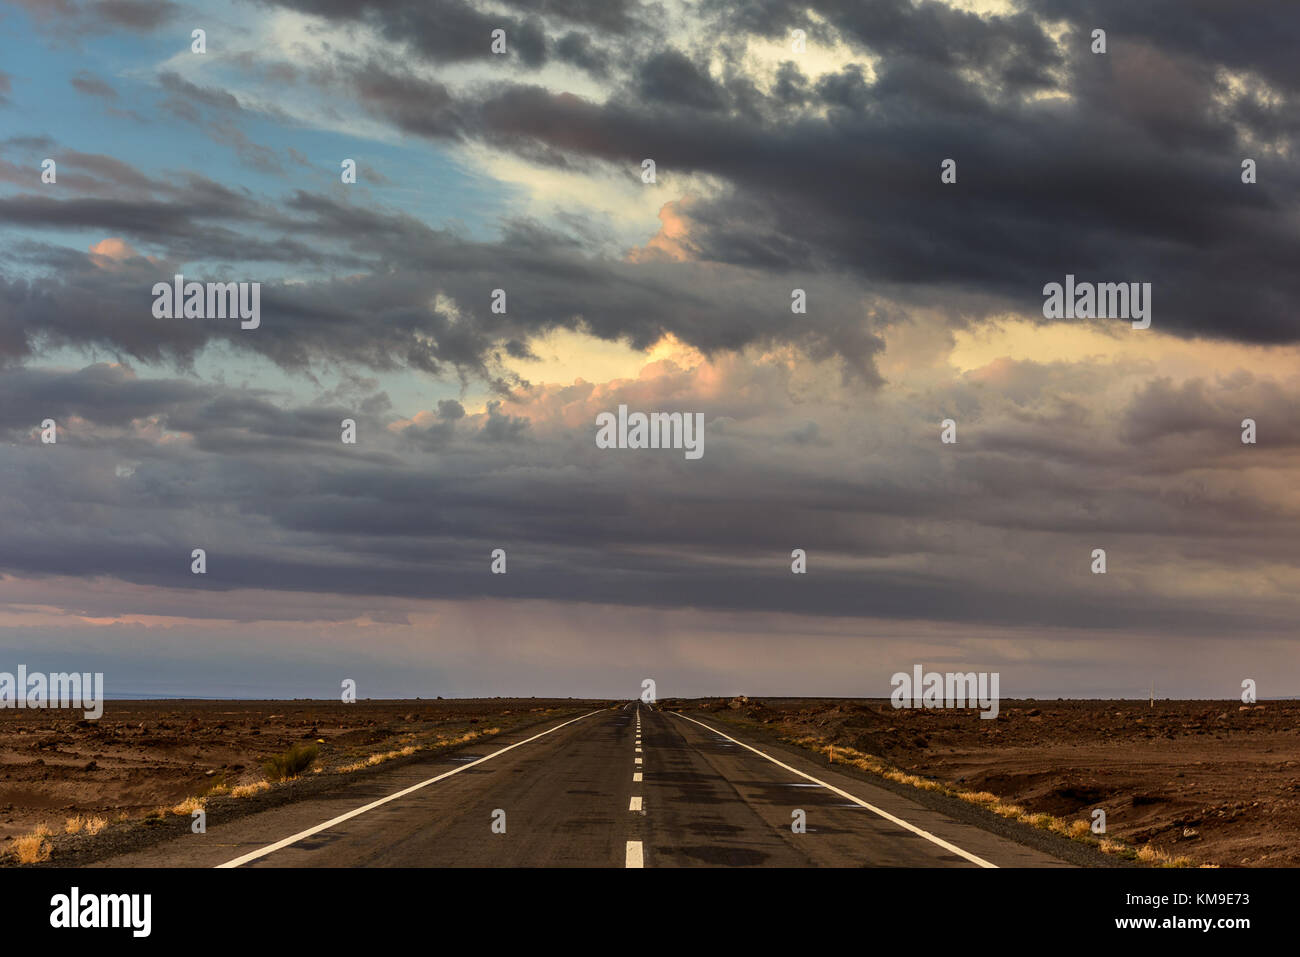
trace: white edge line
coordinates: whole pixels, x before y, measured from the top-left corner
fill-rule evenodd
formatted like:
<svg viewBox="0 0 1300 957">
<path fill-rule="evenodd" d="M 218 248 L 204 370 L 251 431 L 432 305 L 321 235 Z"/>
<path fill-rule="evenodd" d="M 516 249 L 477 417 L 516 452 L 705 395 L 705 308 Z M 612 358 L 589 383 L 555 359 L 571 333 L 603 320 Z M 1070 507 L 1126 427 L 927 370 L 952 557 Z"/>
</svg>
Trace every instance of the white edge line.
<svg viewBox="0 0 1300 957">
<path fill-rule="evenodd" d="M 784 769 L 822 786 L 893 823 L 981 867 L 994 869 L 998 866 L 958 847 L 927 831 L 889 813 L 845 791 L 786 764 L 757 749 L 699 721 L 686 715 L 675 712 L 669 712 L 696 724 L 762 757 Z"/>
<path fill-rule="evenodd" d="M 555 726 L 531 737 L 502 748 L 490 754 L 450 770 L 329 820 L 311 828 L 222 864 L 216 865 L 217 869 L 235 868 L 276 851 L 366 812 L 505 753 L 599 712 L 593 711 Z"/>
</svg>

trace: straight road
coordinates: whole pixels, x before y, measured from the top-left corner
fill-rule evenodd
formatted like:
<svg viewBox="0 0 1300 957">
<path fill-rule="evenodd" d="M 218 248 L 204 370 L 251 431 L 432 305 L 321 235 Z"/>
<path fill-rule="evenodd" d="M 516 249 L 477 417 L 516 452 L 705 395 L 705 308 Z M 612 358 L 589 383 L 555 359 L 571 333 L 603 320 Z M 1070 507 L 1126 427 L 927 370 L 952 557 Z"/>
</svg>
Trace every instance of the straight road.
<svg viewBox="0 0 1300 957">
<path fill-rule="evenodd" d="M 207 834 L 188 834 L 156 846 L 104 860 L 96 866 L 294 867 L 469 866 L 479 867 L 870 866 L 1065 866 L 1064 862 L 841 773 L 798 751 L 750 742 L 721 725 L 634 702 L 620 708 L 582 714 L 497 739 L 472 752 L 402 766 L 319 796 L 208 827 Z M 795 831 L 799 811 L 806 830 Z"/>
</svg>

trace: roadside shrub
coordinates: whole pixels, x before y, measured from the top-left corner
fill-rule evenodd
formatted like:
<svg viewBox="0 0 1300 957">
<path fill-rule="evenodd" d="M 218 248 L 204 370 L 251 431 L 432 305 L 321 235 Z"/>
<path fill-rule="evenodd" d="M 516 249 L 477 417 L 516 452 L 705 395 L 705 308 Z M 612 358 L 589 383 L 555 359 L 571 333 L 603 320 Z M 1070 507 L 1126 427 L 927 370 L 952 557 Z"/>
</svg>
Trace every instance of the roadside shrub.
<svg viewBox="0 0 1300 957">
<path fill-rule="evenodd" d="M 12 839 L 11 849 L 19 863 L 26 864 L 37 863 L 49 860 L 51 853 L 51 845 L 44 839 L 52 833 L 47 825 L 41 824 L 30 834 Z"/>
<path fill-rule="evenodd" d="M 272 756 L 263 763 L 264 773 L 268 781 L 282 781 L 297 777 L 315 761 L 319 753 L 319 745 L 313 744 L 296 744 L 280 755 Z"/>
</svg>

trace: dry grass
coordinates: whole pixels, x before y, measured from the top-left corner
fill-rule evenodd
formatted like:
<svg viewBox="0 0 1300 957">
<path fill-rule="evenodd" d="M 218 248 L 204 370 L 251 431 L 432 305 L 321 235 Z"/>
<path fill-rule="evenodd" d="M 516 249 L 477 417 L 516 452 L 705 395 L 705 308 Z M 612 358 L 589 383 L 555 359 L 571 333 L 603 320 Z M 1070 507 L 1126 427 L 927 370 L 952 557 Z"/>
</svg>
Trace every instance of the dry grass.
<svg viewBox="0 0 1300 957">
<path fill-rule="evenodd" d="M 230 796 L 237 798 L 247 797 L 269 789 L 271 785 L 268 781 L 263 780 L 254 783 L 236 786 L 229 790 Z"/>
<path fill-rule="evenodd" d="M 493 736 L 500 733 L 500 728 L 495 727 L 480 730 L 468 731 L 458 736 L 450 737 L 438 734 L 432 743 L 423 745 L 417 744 L 409 744 L 399 749 L 373 754 L 366 758 L 338 767 L 337 771 L 341 773 L 349 773 L 381 764 L 399 757 L 409 756 L 420 751 L 443 749 L 467 743 L 481 737 Z M 407 735 L 401 740 L 414 741 L 414 735 Z"/>
<path fill-rule="evenodd" d="M 200 797 L 190 797 L 173 806 L 170 810 L 172 814 L 180 816 L 191 816 L 195 811 L 204 809 L 206 802 L 206 798 Z"/>
<path fill-rule="evenodd" d="M 373 754 L 366 759 L 341 766 L 338 770 L 342 773 L 350 773 L 368 767 L 374 766 L 396 758 L 413 754 L 419 749 L 415 746 L 407 746 L 402 749 Z"/>
<path fill-rule="evenodd" d="M 84 831 L 90 835 L 95 835 L 108 826 L 108 822 L 105 818 L 97 816 L 87 816 L 77 815 L 67 819 L 64 829 L 66 834 L 76 834 Z"/>
<path fill-rule="evenodd" d="M 499 733 L 501 729 L 497 727 L 469 731 L 457 737 L 447 738 L 441 735 L 438 736 L 438 746 L 456 746 L 473 740 L 479 737 L 493 736 Z"/>
<path fill-rule="evenodd" d="M 500 734 L 500 728 L 492 727 L 451 736 L 437 735 L 434 741 L 427 745 L 409 744 L 401 748 L 371 755 L 365 759 L 337 768 L 341 772 L 349 772 L 377 765 L 398 757 L 410 756 L 418 751 L 449 748 L 468 743 L 478 738 Z M 169 815 L 192 816 L 194 811 L 206 808 L 208 795 L 228 795 L 235 798 L 248 797 L 270 789 L 271 783 L 266 780 L 234 786 L 226 785 L 224 778 L 208 790 L 207 795 L 188 797 L 175 805 L 161 807 L 147 814 L 146 820 L 162 820 Z M 11 840 L 8 851 L 19 863 L 30 864 L 49 860 L 52 853 L 52 847 L 48 839 L 53 833 L 47 825 L 41 824 L 32 833 Z M 103 817 L 78 814 L 66 819 L 63 830 L 67 834 L 97 834 L 108 826 L 109 821 Z M 118 822 L 130 821 L 130 812 L 124 811 L 117 815 Z M 413 741 L 415 736 L 407 735 L 399 740 Z M 317 766 L 316 773 L 324 770 Z"/>
<path fill-rule="evenodd" d="M 31 834 L 12 839 L 10 849 L 20 864 L 28 864 L 37 863 L 49 860 L 52 849 L 46 838 L 50 836 L 52 832 L 46 824 L 39 824 Z"/>
<path fill-rule="evenodd" d="M 1141 861 L 1163 867 L 1185 868 L 1195 866 L 1192 860 L 1184 856 L 1174 856 L 1149 843 L 1142 846 L 1137 852 L 1137 858 Z"/>
<path fill-rule="evenodd" d="M 955 787 L 943 782 L 907 773 L 891 766 L 875 756 L 840 745 L 833 747 L 835 762 L 854 766 L 893 781 L 921 789 L 938 792 L 982 807 L 1000 816 L 1056 833 L 1071 840 L 1092 846 L 1104 853 L 1128 858 L 1163 867 L 1184 867 L 1195 866 L 1187 857 L 1175 857 L 1149 843 L 1137 850 L 1121 841 L 1110 838 L 1099 839 L 1092 834 L 1090 821 L 1084 820 L 1067 820 L 1042 812 L 1030 812 L 1020 805 L 1008 803 L 996 795 L 986 791 L 974 792 Z M 815 738 L 803 737 L 791 742 L 814 752 L 830 756 L 832 747 Z"/>
<path fill-rule="evenodd" d="M 1077 840 L 1086 839 L 1091 832 L 1091 827 L 1088 821 L 1084 820 L 1076 820 L 1070 826 L 1069 838 Z"/>
</svg>

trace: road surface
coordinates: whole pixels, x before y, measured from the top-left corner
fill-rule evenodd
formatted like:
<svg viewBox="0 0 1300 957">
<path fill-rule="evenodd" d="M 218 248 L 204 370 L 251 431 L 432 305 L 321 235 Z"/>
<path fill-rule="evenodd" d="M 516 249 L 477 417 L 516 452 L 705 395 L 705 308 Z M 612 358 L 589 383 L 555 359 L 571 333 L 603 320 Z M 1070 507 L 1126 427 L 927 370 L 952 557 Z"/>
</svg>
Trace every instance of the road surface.
<svg viewBox="0 0 1300 957">
<path fill-rule="evenodd" d="M 599 710 L 501 736 L 473 751 L 437 757 L 375 774 L 322 795 L 210 826 L 205 834 L 188 834 L 148 848 L 102 860 L 95 866 L 194 867 L 539 867 L 816 866 L 935 867 L 1066 866 L 1064 862 L 865 782 L 796 749 L 749 741 L 723 724 L 633 703 L 620 708 Z M 802 810 L 806 825 L 800 834 L 792 826 Z"/>
</svg>

